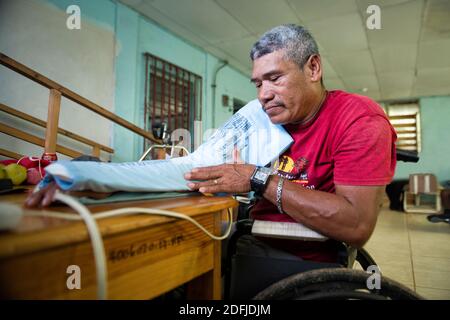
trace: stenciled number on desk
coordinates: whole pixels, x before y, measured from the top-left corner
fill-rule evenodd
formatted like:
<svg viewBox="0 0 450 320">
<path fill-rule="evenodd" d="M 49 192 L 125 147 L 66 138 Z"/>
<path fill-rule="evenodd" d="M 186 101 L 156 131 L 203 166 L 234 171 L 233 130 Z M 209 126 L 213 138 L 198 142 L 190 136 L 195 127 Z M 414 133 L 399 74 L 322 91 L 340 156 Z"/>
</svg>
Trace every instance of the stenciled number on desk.
<svg viewBox="0 0 450 320">
<path fill-rule="evenodd" d="M 154 250 L 162 250 L 167 249 L 170 247 L 176 246 L 180 244 L 185 240 L 183 234 L 179 234 L 170 237 L 164 238 L 148 243 L 133 243 L 127 247 L 110 250 L 108 254 L 108 259 L 113 262 L 115 262 L 126 259 L 145 254 L 150 252 Z"/>
</svg>

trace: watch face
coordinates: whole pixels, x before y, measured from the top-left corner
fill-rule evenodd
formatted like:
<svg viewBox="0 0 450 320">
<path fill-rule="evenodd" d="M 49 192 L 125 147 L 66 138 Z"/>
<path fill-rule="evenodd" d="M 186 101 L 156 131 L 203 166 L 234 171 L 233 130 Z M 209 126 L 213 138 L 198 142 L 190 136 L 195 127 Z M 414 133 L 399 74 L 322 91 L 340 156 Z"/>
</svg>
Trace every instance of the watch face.
<svg viewBox="0 0 450 320">
<path fill-rule="evenodd" d="M 262 181 L 265 181 L 267 178 L 268 174 L 265 172 L 261 172 L 263 171 L 258 170 L 255 175 L 255 179 Z"/>
</svg>

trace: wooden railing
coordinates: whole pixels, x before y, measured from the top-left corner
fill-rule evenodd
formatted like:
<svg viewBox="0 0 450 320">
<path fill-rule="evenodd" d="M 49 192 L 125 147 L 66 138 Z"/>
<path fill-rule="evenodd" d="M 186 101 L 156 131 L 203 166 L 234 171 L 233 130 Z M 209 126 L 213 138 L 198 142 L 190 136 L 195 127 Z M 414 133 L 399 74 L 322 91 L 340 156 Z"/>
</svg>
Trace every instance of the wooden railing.
<svg viewBox="0 0 450 320">
<path fill-rule="evenodd" d="M 89 100 L 68 89 L 9 57 L 0 52 L 0 63 L 10 69 L 49 89 L 49 99 L 47 119 L 46 122 L 16 110 L 3 104 L 0 104 L 0 110 L 14 116 L 46 128 L 45 139 L 40 138 L 4 124 L 0 124 L 0 131 L 28 142 L 44 147 L 44 154 L 54 154 L 57 152 L 73 157 L 81 156 L 81 153 L 65 147 L 56 144 L 58 133 L 93 147 L 92 155 L 99 156 L 101 150 L 111 153 L 115 151 L 108 147 L 58 127 L 61 99 L 62 96 L 80 105 L 121 126 L 126 128 L 145 139 L 148 139 L 156 143 L 161 143 L 161 141 L 155 138 L 151 133 L 144 130 Z M 0 154 L 10 157 L 20 155 L 16 153 L 2 149 L 0 149 Z"/>
<path fill-rule="evenodd" d="M 100 150 L 108 153 L 114 153 L 113 149 L 107 146 L 103 145 L 91 140 L 78 135 L 69 131 L 59 128 L 58 127 L 57 133 L 83 143 L 92 147 L 92 155 L 98 157 L 100 156 Z M 38 119 L 27 114 L 5 105 L 0 102 L 0 110 L 8 114 L 29 122 L 41 127 L 46 128 L 46 122 L 42 120 Z M 0 131 L 15 137 L 18 138 L 16 135 L 12 134 L 0 123 Z M 30 135 L 27 133 L 23 132 L 24 135 Z M 45 145 L 37 144 L 43 146 Z M 27 141 L 32 142 L 33 141 Z"/>
<path fill-rule="evenodd" d="M 6 157 L 19 160 L 19 159 L 23 157 L 23 155 L 13 152 L 0 148 L 0 155 L 6 156 Z"/>
<path fill-rule="evenodd" d="M 41 146 L 45 148 L 47 147 L 46 140 L 30 134 L 19 129 L 0 123 L 0 131 L 8 135 L 35 145 Z M 50 150 L 54 150 L 53 153 L 57 152 L 68 156 L 73 158 L 78 157 L 83 154 L 72 149 L 59 145 L 55 143 L 54 148 Z M 50 149 L 46 149 L 44 150 L 48 150 Z"/>
</svg>

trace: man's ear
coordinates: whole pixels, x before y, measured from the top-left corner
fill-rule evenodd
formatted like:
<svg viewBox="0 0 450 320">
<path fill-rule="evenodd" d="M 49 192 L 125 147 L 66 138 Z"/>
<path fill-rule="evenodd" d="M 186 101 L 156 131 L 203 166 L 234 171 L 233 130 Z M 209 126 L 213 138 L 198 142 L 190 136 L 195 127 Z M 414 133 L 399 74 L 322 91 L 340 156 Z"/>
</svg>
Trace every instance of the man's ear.
<svg viewBox="0 0 450 320">
<path fill-rule="evenodd" d="M 320 82 L 322 77 L 322 64 L 320 55 L 316 54 L 312 54 L 309 58 L 306 64 L 306 66 L 309 70 L 308 75 L 312 83 L 313 82 Z"/>
</svg>

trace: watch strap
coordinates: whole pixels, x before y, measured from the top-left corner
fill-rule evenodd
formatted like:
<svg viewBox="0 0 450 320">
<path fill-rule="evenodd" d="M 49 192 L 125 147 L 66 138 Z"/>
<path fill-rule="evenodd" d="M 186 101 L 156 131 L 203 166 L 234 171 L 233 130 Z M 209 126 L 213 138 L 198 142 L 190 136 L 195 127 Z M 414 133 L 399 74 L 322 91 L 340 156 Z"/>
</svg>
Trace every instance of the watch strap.
<svg viewBox="0 0 450 320">
<path fill-rule="evenodd" d="M 266 188 L 270 175 L 271 171 L 270 168 L 263 167 L 257 166 L 254 171 L 250 179 L 251 189 L 254 193 L 255 198 L 261 198 Z M 267 177 L 264 181 L 260 181 L 256 179 L 255 178 L 255 177 L 259 171 L 266 171 Z"/>
</svg>

